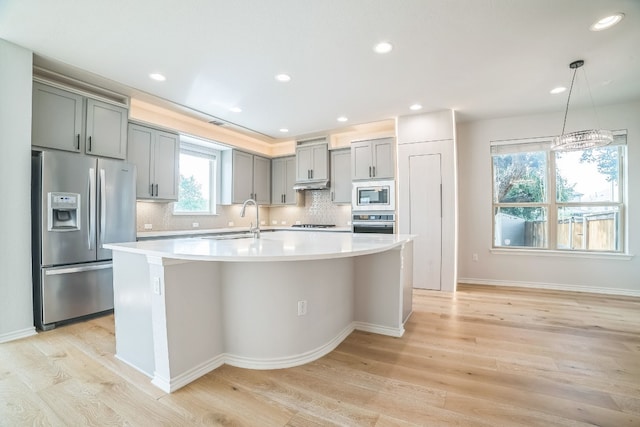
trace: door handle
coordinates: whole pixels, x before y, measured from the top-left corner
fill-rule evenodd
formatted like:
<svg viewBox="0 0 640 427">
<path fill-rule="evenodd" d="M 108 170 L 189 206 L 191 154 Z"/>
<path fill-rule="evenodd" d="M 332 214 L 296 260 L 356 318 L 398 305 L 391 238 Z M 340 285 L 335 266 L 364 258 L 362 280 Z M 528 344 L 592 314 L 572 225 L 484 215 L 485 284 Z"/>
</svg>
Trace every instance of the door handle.
<svg viewBox="0 0 640 427">
<path fill-rule="evenodd" d="M 77 134 L 77 150 L 80 150 L 80 134 Z"/>
<path fill-rule="evenodd" d="M 159 185 L 157 184 L 155 184 L 155 196 L 158 197 L 159 193 Z"/>
<path fill-rule="evenodd" d="M 152 184 L 150 184 L 150 196 L 153 197 L 154 195 L 154 185 Z"/>
<path fill-rule="evenodd" d="M 95 208 L 95 201 L 93 197 L 93 192 L 95 188 L 95 170 L 92 168 L 89 169 L 88 189 L 87 193 L 88 205 L 89 208 L 87 214 L 88 234 L 87 232 L 88 242 L 88 250 L 92 250 L 92 237 L 94 234 Z"/>
<path fill-rule="evenodd" d="M 372 169 L 370 165 L 369 168 L 369 177 L 372 177 Z"/>
<path fill-rule="evenodd" d="M 89 136 L 89 150 L 87 151 L 91 152 L 92 150 L 92 138 L 93 137 Z"/>
<path fill-rule="evenodd" d="M 104 169 L 101 169 L 99 178 L 100 180 L 100 224 L 99 241 L 102 242 L 104 237 L 106 225 L 106 173 Z"/>
<path fill-rule="evenodd" d="M 376 177 L 376 167 L 374 166 L 372 167 L 373 175 L 371 176 Z"/>
</svg>

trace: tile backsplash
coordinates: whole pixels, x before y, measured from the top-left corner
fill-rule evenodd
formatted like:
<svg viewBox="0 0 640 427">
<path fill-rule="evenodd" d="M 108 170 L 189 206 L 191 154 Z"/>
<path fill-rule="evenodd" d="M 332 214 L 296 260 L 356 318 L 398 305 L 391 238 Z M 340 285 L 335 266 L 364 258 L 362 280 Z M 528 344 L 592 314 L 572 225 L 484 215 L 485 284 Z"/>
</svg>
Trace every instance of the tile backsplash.
<svg viewBox="0 0 640 427">
<path fill-rule="evenodd" d="M 137 202 L 137 231 L 166 231 L 221 228 L 234 227 L 248 227 L 255 217 L 255 213 L 252 206 L 247 208 L 247 213 L 244 218 L 240 217 L 241 205 L 218 206 L 218 211 L 216 215 L 173 215 L 173 203 L 143 202 Z M 303 192 L 304 206 L 260 207 L 260 219 L 261 225 L 268 225 L 289 226 L 297 223 L 334 224 L 340 227 L 350 226 L 350 219 L 351 209 L 350 205 L 335 205 L 330 198 L 330 190 L 311 190 Z M 151 224 L 152 230 L 145 230 L 145 224 Z M 194 228 L 194 223 L 198 224 Z"/>
</svg>

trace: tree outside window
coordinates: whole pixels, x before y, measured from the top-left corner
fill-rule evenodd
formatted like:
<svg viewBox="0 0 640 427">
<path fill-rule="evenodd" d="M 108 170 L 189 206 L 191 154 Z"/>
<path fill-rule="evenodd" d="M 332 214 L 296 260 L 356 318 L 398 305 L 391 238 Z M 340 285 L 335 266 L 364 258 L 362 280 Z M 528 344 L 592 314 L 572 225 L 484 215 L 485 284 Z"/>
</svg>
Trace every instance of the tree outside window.
<svg viewBox="0 0 640 427">
<path fill-rule="evenodd" d="M 215 181 L 216 159 L 215 154 L 200 147 L 193 147 L 184 143 L 181 147 L 179 162 L 180 176 L 178 201 L 174 205 L 174 213 L 181 214 L 211 214 L 215 213 Z"/>
</svg>

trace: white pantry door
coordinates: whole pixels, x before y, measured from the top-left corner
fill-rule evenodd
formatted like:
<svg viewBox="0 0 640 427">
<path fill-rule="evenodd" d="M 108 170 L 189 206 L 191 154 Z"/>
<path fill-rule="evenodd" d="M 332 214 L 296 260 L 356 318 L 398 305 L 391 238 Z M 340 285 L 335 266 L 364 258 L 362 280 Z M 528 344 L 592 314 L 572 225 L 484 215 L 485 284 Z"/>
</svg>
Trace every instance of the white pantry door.
<svg viewBox="0 0 640 427">
<path fill-rule="evenodd" d="M 409 167 L 409 233 L 417 235 L 414 242 L 414 255 L 413 271 L 414 288 L 441 290 L 442 282 L 441 278 L 442 260 L 442 187 L 441 154 L 420 154 L 418 155 L 410 155 L 408 159 Z"/>
</svg>

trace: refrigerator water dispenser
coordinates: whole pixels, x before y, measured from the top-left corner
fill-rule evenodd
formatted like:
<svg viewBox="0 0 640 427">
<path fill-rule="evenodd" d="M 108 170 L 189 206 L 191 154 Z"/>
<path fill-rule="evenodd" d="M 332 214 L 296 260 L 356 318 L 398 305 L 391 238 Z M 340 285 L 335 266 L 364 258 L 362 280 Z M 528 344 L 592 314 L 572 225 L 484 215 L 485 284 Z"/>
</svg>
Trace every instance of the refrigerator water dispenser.
<svg viewBox="0 0 640 427">
<path fill-rule="evenodd" d="M 76 193 L 58 192 L 50 192 L 48 195 L 48 231 L 73 231 L 80 230 L 80 220 L 81 216 L 80 209 L 80 194 Z"/>
</svg>

